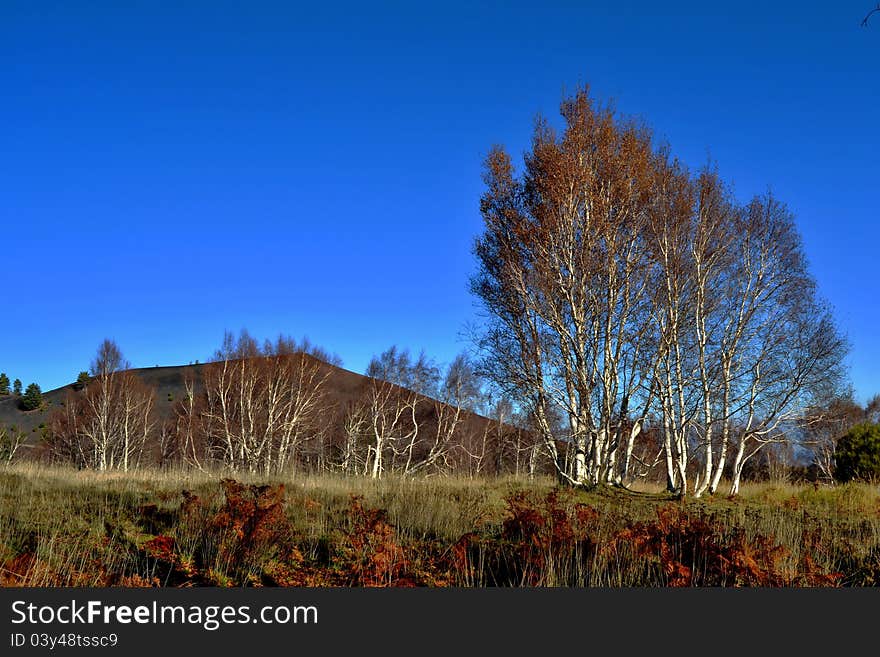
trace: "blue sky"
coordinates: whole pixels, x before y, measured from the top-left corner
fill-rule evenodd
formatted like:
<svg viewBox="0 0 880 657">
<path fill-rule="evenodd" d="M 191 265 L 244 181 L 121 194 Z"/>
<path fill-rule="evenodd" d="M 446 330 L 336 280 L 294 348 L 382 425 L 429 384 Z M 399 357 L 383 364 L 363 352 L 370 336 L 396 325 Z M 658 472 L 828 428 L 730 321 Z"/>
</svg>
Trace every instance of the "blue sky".
<svg viewBox="0 0 880 657">
<path fill-rule="evenodd" d="M 349 369 L 363 371 L 370 357 L 394 343 L 448 362 L 465 345 L 464 328 L 478 316 L 466 284 L 475 267 L 470 245 L 480 228 L 481 161 L 492 144 L 503 143 L 518 157 L 527 146 L 535 113 L 556 117 L 561 93 L 583 82 L 626 114 L 642 116 L 693 167 L 712 157 L 742 199 L 771 188 L 796 213 L 814 275 L 852 345 L 851 374 L 860 401 L 880 390 L 880 363 L 877 243 L 880 196 L 880 17 L 867 30 L 859 26 L 870 0 L 815 3 L 597 2 L 331 3 L 309 6 L 286 2 L 39 2 L 4 0 L 0 7 L 0 238 L 7 304 L 0 348 L 0 370 L 48 389 L 67 383 L 86 367 L 101 338 L 114 337 L 134 366 L 186 363 L 209 356 L 227 328 L 267 337 L 281 332 L 308 337 L 340 355 Z"/>
</svg>

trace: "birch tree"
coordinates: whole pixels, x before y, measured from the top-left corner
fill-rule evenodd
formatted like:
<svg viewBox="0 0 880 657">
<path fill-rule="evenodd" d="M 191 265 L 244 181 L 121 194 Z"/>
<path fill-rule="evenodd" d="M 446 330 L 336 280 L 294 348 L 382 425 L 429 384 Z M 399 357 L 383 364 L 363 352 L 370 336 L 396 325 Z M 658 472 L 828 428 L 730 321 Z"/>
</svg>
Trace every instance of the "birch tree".
<svg viewBox="0 0 880 657">
<path fill-rule="evenodd" d="M 486 312 L 486 329 L 480 341 L 486 373 L 529 414 L 561 481 L 576 485 L 627 484 L 635 459 L 635 443 L 650 417 L 658 418 L 668 490 L 678 495 L 715 493 L 724 474 L 732 475 L 731 493 L 738 492 L 744 465 L 767 445 L 788 440 L 797 417 L 817 397 L 838 385 L 845 346 L 810 277 L 792 214 L 770 194 L 740 206 L 714 169 L 707 167 L 694 176 L 663 147 L 655 147 L 647 129 L 597 105 L 583 89 L 561 103 L 564 126 L 559 134 L 540 118 L 520 176 L 503 148 L 494 148 L 487 157 L 481 208 L 485 229 L 474 245 L 479 268 L 471 286 Z M 565 418 L 562 431 L 551 419 Z"/>
<path fill-rule="evenodd" d="M 646 291 L 651 281 L 646 235 L 648 206 L 652 201 L 656 162 L 648 130 L 636 124 L 619 122 L 611 108 L 597 106 L 583 89 L 561 104 L 565 127 L 559 135 L 543 119 L 538 122 L 522 179 L 516 177 L 508 154 L 496 147 L 487 158 L 485 180 L 488 189 L 480 203 L 486 229 L 474 247 L 481 268 L 471 287 L 489 314 L 489 328 L 480 344 L 487 355 L 487 366 L 504 390 L 527 405 L 560 479 L 577 485 L 620 480 L 615 465 L 630 424 L 629 409 L 638 405 L 652 387 L 651 367 L 646 367 L 647 347 L 652 338 L 644 319 L 648 311 Z M 549 419 L 552 412 L 561 412 L 567 423 L 564 441 L 574 452 L 571 468 L 566 467 Z"/>
<path fill-rule="evenodd" d="M 130 370 L 130 365 L 114 341 L 106 339 L 99 346 L 90 368 L 91 379 L 89 386 L 79 393 L 72 392 L 67 396 L 63 408 L 54 412 L 50 419 L 50 450 L 55 456 L 100 471 L 119 469 L 126 471 L 137 468 L 151 445 L 155 427 L 154 411 L 155 393 L 141 382 Z"/>
<path fill-rule="evenodd" d="M 314 439 L 320 431 L 319 423 L 325 397 L 324 385 L 330 372 L 318 360 L 303 353 L 295 340 L 283 337 L 260 346 L 245 330 L 237 339 L 228 332 L 215 356 L 216 360 L 202 368 L 205 395 L 198 422 L 213 455 L 230 469 L 266 474 L 291 470 L 297 462 L 297 451 L 305 441 Z M 187 416 L 192 410 L 181 408 L 182 429 L 188 432 L 193 423 Z M 187 432 L 181 436 L 186 443 L 192 442 Z"/>
<path fill-rule="evenodd" d="M 16 427 L 10 427 L 0 426 L 0 464 L 11 464 L 19 450 L 25 443 L 27 434 Z"/>
</svg>

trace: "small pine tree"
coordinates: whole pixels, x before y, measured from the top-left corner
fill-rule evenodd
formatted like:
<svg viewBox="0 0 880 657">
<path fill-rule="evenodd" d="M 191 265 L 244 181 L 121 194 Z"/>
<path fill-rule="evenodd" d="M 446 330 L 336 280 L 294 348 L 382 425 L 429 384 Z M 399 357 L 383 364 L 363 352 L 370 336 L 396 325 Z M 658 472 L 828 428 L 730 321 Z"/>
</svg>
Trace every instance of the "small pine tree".
<svg viewBox="0 0 880 657">
<path fill-rule="evenodd" d="M 77 390 L 81 390 L 87 386 L 91 380 L 90 374 L 86 371 L 81 371 L 78 375 L 74 386 Z"/>
<path fill-rule="evenodd" d="M 42 394 L 40 386 L 35 383 L 31 383 L 27 388 L 21 400 L 21 406 L 23 410 L 28 411 L 39 409 L 43 404 Z"/>
<path fill-rule="evenodd" d="M 0 374 L 0 395 L 10 395 L 10 380 L 5 372 Z"/>
<path fill-rule="evenodd" d="M 13 393 L 17 396 L 21 396 L 22 394 L 22 383 L 20 379 L 15 379 L 14 383 L 13 384 Z"/>
</svg>

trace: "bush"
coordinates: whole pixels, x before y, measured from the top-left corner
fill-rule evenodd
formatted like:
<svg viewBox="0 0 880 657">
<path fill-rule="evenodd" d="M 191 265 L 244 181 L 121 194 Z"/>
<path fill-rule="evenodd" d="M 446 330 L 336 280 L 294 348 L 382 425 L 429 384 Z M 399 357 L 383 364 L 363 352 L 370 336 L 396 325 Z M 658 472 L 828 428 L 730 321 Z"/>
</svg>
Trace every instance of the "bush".
<svg viewBox="0 0 880 657">
<path fill-rule="evenodd" d="M 21 399 L 21 408 L 26 411 L 31 411 L 42 407 L 43 403 L 41 390 L 39 385 L 35 383 L 30 383 Z"/>
<path fill-rule="evenodd" d="M 880 480 L 880 424 L 865 423 L 853 427 L 838 443 L 835 455 L 836 466 L 835 477 L 840 481 L 862 480 L 873 481 Z"/>
</svg>

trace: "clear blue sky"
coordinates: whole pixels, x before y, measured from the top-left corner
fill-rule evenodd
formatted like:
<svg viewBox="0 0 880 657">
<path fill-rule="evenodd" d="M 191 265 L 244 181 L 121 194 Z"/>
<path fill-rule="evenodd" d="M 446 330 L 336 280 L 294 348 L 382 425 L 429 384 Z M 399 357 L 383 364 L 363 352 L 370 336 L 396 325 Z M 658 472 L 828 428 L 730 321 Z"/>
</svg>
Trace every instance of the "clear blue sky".
<svg viewBox="0 0 880 657">
<path fill-rule="evenodd" d="M 614 98 L 621 112 L 643 116 L 686 162 L 698 167 L 710 154 L 742 199 L 770 188 L 796 212 L 814 274 L 852 344 L 851 373 L 860 400 L 880 390 L 880 302 L 877 240 L 880 195 L 880 15 L 867 30 L 858 24 L 875 0 L 828 2 L 718 2 L 422 3 L 164 2 L 44 2 L 5 0 L 0 4 L 0 245 L 5 293 L 0 370 L 49 390 L 72 380 L 105 336 L 115 338 L 135 366 L 184 363 L 210 355 L 226 328 L 267 336 L 280 332 L 306 336 L 340 354 L 348 368 L 362 371 L 371 355 L 395 343 L 448 362 L 464 346 L 462 329 L 478 317 L 466 283 L 475 266 L 470 247 L 480 227 L 481 162 L 492 143 L 504 143 L 517 156 L 526 148 L 536 111 L 555 117 L 562 91 L 587 82 L 599 98 Z"/>
</svg>

